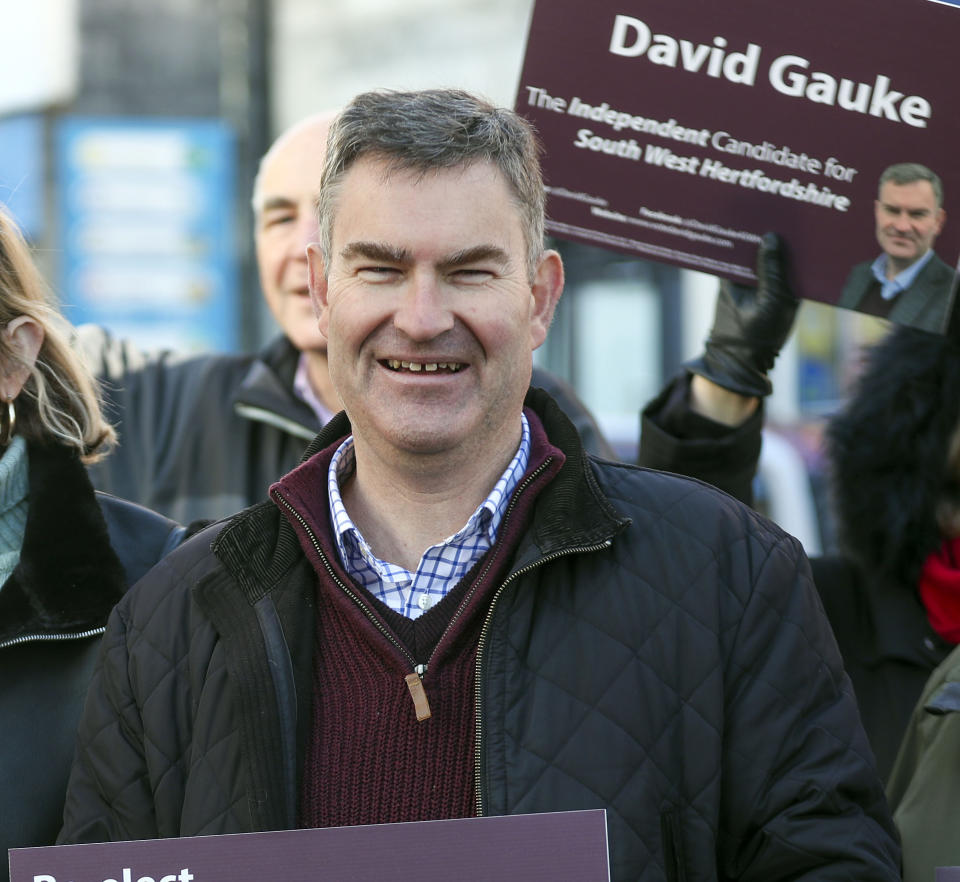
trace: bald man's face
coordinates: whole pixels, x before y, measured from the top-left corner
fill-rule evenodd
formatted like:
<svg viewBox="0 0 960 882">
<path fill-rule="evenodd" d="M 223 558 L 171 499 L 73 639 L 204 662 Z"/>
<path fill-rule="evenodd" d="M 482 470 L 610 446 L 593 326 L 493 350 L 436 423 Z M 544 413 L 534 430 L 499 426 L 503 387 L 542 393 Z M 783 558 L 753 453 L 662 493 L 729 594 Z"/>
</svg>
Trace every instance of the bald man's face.
<svg viewBox="0 0 960 882">
<path fill-rule="evenodd" d="M 297 132 L 278 145 L 265 160 L 259 175 L 255 224 L 255 244 L 261 287 L 270 310 L 283 331 L 297 349 L 304 351 L 326 351 L 326 341 L 319 332 L 307 285 L 306 246 L 318 238 L 314 199 L 322 173 L 327 129 L 326 125 L 316 125 Z"/>
</svg>

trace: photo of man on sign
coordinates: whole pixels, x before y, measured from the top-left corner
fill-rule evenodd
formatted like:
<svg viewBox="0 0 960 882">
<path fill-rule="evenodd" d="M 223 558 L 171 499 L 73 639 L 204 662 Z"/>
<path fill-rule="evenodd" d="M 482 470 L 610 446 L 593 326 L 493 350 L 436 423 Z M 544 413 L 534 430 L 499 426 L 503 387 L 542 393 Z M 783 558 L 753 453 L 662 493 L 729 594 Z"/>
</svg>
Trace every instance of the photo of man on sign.
<svg viewBox="0 0 960 882">
<path fill-rule="evenodd" d="M 785 5 L 772 20 L 759 0 L 724 5 L 653 0 L 627 8 L 610 0 L 588 6 L 580 0 L 545 0 L 535 3 L 516 104 L 542 135 L 549 198 L 547 228 L 550 235 L 717 276 L 739 284 L 753 284 L 756 247 L 765 232 L 775 231 L 790 254 L 790 286 L 797 296 L 942 334 L 950 323 L 960 244 L 960 224 L 945 225 L 943 193 L 960 193 L 960 172 L 950 150 L 960 136 L 953 75 L 945 61 L 925 50 L 960 25 L 955 8 L 923 0 L 848 0 L 842 17 L 835 16 L 830 2 Z M 909 32 L 916 54 L 883 52 L 884 35 L 902 28 L 905 4 L 909 4 Z M 851 58 L 849 44 L 864 49 Z"/>
<path fill-rule="evenodd" d="M 886 168 L 880 178 L 877 198 L 874 203 L 877 240 L 883 252 L 875 259 L 858 264 L 851 270 L 837 305 L 883 317 L 930 331 L 942 331 L 955 279 L 955 271 L 935 253 L 933 246 L 946 221 L 946 213 L 943 207 L 943 188 L 939 175 L 919 163 L 897 163 Z"/>
</svg>

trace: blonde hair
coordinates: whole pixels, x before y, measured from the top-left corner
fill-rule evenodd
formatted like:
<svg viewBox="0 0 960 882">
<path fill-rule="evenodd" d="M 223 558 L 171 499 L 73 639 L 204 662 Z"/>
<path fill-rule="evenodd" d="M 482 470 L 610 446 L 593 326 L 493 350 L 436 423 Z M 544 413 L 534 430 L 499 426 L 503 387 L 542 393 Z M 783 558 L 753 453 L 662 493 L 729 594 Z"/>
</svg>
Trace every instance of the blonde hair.
<svg viewBox="0 0 960 882">
<path fill-rule="evenodd" d="M 75 449 L 87 463 L 103 457 L 115 440 L 115 432 L 103 416 L 101 395 L 97 382 L 81 356 L 70 344 L 72 329 L 55 306 L 52 296 L 32 260 L 28 246 L 10 216 L 0 206 L 0 328 L 20 316 L 28 316 L 43 328 L 44 338 L 35 363 L 29 370 L 29 377 L 16 401 L 16 431 L 29 442 L 40 443 L 56 442 Z M 0 371 L 8 371 L 15 365 L 24 365 L 17 351 L 12 347 L 6 334 L 0 332 Z"/>
</svg>

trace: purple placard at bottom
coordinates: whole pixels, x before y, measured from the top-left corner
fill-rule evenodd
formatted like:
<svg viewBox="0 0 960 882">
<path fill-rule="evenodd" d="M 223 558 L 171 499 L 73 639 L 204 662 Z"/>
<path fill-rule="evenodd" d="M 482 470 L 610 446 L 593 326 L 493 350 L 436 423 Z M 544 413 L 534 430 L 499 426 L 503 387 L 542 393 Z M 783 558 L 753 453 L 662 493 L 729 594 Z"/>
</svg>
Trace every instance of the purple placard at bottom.
<svg viewBox="0 0 960 882">
<path fill-rule="evenodd" d="M 949 867 L 938 867 L 935 871 L 935 882 L 960 882 L 960 866 L 953 866 Z"/>
<path fill-rule="evenodd" d="M 581 811 L 319 829 L 15 849 L 9 850 L 11 882 L 261 882 L 265 879 L 282 879 L 286 882 L 314 882 L 319 878 L 344 879 L 360 882 L 388 879 L 433 882 L 515 879 L 549 882 L 610 882 L 605 810 Z"/>
</svg>

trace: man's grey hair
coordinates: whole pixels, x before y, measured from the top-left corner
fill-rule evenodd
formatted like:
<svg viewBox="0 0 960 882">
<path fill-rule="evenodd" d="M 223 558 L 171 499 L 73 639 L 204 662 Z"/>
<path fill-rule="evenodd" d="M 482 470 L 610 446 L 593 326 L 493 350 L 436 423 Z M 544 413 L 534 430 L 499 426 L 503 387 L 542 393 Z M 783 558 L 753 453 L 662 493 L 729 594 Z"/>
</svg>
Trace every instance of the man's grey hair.
<svg viewBox="0 0 960 882">
<path fill-rule="evenodd" d="M 943 188 L 941 179 L 937 174 L 927 167 L 918 163 L 897 163 L 886 168 L 879 179 L 878 190 L 882 188 L 884 184 L 889 182 L 898 185 L 903 185 L 923 181 L 929 182 L 934 192 L 937 208 L 943 208 Z"/>
<path fill-rule="evenodd" d="M 439 89 L 413 92 L 373 91 L 355 97 L 333 123 L 328 137 L 326 158 L 318 199 L 319 224 L 324 261 L 329 268 L 332 249 L 332 224 L 341 182 L 352 165 L 363 156 L 386 161 L 388 172 L 413 171 L 424 175 L 432 171 L 459 167 L 478 162 L 491 162 L 505 177 L 520 213 L 527 252 L 527 274 L 532 278 L 543 251 L 545 196 L 539 161 L 540 147 L 531 124 L 510 109 L 501 108 L 464 91 Z"/>
</svg>

